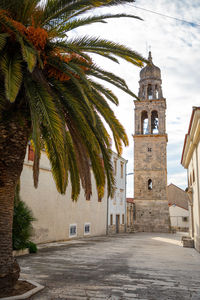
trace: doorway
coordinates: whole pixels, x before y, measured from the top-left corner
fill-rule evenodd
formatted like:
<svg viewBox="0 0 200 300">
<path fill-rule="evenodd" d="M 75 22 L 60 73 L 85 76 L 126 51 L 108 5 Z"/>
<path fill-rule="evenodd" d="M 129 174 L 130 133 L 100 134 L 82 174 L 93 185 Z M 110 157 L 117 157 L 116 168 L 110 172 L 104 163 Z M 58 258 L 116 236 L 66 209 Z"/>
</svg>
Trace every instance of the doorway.
<svg viewBox="0 0 200 300">
<path fill-rule="evenodd" d="M 120 219 L 120 215 L 116 215 L 116 233 L 119 233 L 119 229 Z"/>
</svg>

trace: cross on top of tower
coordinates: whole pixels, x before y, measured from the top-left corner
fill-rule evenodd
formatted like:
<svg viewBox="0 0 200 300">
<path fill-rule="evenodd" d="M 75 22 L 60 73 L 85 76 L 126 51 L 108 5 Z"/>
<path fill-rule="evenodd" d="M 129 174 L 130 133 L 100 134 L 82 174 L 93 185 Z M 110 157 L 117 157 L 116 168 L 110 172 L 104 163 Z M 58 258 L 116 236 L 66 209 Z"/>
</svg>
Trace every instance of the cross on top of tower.
<svg viewBox="0 0 200 300">
<path fill-rule="evenodd" d="M 153 63 L 152 60 L 151 50 L 150 52 L 149 50 L 149 54 L 148 59 L 150 63 Z"/>
</svg>

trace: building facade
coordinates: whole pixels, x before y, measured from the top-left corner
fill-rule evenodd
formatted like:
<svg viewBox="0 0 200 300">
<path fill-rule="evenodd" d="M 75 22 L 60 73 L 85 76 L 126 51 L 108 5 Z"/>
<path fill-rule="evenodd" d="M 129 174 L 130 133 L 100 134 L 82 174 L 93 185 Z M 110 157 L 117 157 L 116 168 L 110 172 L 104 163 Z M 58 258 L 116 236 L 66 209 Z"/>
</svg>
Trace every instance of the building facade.
<svg viewBox="0 0 200 300">
<path fill-rule="evenodd" d="M 189 198 L 187 193 L 183 190 L 177 186 L 171 183 L 167 188 L 168 200 L 169 209 L 170 221 L 171 230 L 174 232 L 178 231 L 187 232 L 189 231 L 189 211 L 188 206 Z"/>
<path fill-rule="evenodd" d="M 186 134 L 183 148 L 182 155 L 181 163 L 186 170 L 187 168 L 188 185 L 189 205 L 190 227 L 189 229 L 190 235 L 194 240 L 194 245 L 196 249 L 200 252 L 200 170 L 199 172 L 200 166 L 200 107 L 193 107 L 193 109 L 189 125 L 188 133 Z"/>
<path fill-rule="evenodd" d="M 140 74 L 139 89 L 139 96 L 140 101 L 135 100 L 135 123 L 134 144 L 134 197 L 135 209 L 134 230 L 138 231 L 153 232 L 169 232 L 169 213 L 167 195 L 167 172 L 166 149 L 167 145 L 166 122 L 166 101 L 162 94 L 161 79 L 161 73 L 159 68 L 154 65 L 152 61 L 151 52 L 149 52 L 149 64 L 141 70 Z"/>
<path fill-rule="evenodd" d="M 33 155 L 29 145 L 29 149 L 25 158 L 23 170 L 21 176 L 21 187 L 20 192 L 22 200 L 26 203 L 33 212 L 33 214 L 36 219 L 33 223 L 33 241 L 37 243 L 42 243 L 65 240 L 81 237 L 104 235 L 106 234 L 107 220 L 107 199 L 106 188 L 104 197 L 98 201 L 98 197 L 94 177 L 92 177 L 92 195 L 90 200 L 86 200 L 83 188 L 77 201 L 72 201 L 71 196 L 71 188 L 69 183 L 65 196 L 58 193 L 53 178 L 49 161 L 44 151 L 42 151 L 40 163 L 40 172 L 38 188 L 36 190 L 33 185 Z"/>
<path fill-rule="evenodd" d="M 55 183 L 52 175 L 50 163 L 44 151 L 41 153 L 39 182 L 37 190 L 33 185 L 33 164 L 34 154 L 31 146 L 29 144 L 27 151 L 21 176 L 21 184 L 20 194 L 22 199 L 32 211 L 36 221 L 33 222 L 33 236 L 32 238 L 35 243 L 44 243 L 65 240 L 82 237 L 104 235 L 108 233 L 124 232 L 126 227 L 126 204 L 125 200 L 126 186 L 126 165 L 127 161 L 113 152 L 112 158 L 114 169 L 114 174 L 116 182 L 115 194 L 113 198 L 107 198 L 107 190 L 105 187 L 105 194 L 103 198 L 99 200 L 97 193 L 95 180 L 92 173 L 92 195 L 90 200 L 86 200 L 83 188 L 76 202 L 71 200 L 71 188 L 69 183 L 65 195 L 60 195 L 57 191 Z"/>
<path fill-rule="evenodd" d="M 135 211 L 135 206 L 134 199 L 132 198 L 126 198 L 126 206 L 127 204 L 126 211 L 127 218 L 126 231 L 129 233 L 134 232 L 134 227 Z"/>
<path fill-rule="evenodd" d="M 113 152 L 112 158 L 114 175 L 115 177 L 115 191 L 113 197 L 109 197 L 108 202 L 108 233 L 110 234 L 121 233 L 126 231 L 126 167 L 127 161 L 123 158 Z"/>
</svg>

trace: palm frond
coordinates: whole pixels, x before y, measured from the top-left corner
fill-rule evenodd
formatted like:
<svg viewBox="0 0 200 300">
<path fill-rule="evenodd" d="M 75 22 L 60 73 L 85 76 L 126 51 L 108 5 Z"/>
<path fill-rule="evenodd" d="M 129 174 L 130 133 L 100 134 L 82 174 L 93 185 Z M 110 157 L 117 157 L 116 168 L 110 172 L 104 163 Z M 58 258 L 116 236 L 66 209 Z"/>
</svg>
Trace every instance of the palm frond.
<svg viewBox="0 0 200 300">
<path fill-rule="evenodd" d="M 67 172 L 68 168 L 66 168 L 67 162 L 67 158 L 62 155 L 66 152 L 61 153 L 56 143 L 57 142 L 52 139 L 51 135 L 48 131 L 48 127 L 42 126 L 41 131 L 42 137 L 44 141 L 44 144 L 47 156 L 51 164 L 51 168 L 53 177 L 58 191 L 62 194 L 65 194 L 68 181 L 68 174 Z"/>
<path fill-rule="evenodd" d="M 95 95 L 89 99 L 94 103 L 94 104 L 97 110 L 100 114 L 105 120 L 111 129 L 115 143 L 116 148 L 118 153 L 121 154 L 122 152 L 122 140 L 124 144 L 124 145 L 128 147 L 128 140 L 127 136 L 123 127 L 115 116 L 114 113 L 109 106 L 105 100 L 97 90 L 93 90 L 93 95 Z"/>
<path fill-rule="evenodd" d="M 73 119 L 74 125 L 75 123 L 78 129 L 79 127 L 79 132 L 80 132 L 84 141 L 89 144 L 92 149 L 96 149 L 99 151 L 98 145 L 96 143 L 96 139 L 89 125 L 86 117 L 90 118 L 93 125 L 94 127 L 94 115 L 89 112 L 91 111 L 88 111 L 87 105 L 79 91 L 73 83 L 72 82 L 70 86 L 67 86 L 59 82 L 52 81 L 53 86 L 54 84 L 55 93 L 59 95 L 62 106 L 66 116 L 70 115 Z M 67 126 L 68 128 L 68 123 Z"/>
<path fill-rule="evenodd" d="M 65 138 L 65 153 L 67 153 L 68 167 L 69 168 L 70 178 L 72 190 L 71 194 L 72 200 L 77 200 L 78 196 L 80 193 L 80 179 L 79 175 L 80 173 L 80 169 L 78 168 L 77 153 L 77 148 L 72 141 L 72 138 L 69 132 L 67 130 Z"/>
<path fill-rule="evenodd" d="M 113 194 L 115 183 L 115 179 L 113 175 L 113 167 L 111 158 L 112 156 L 112 151 L 110 148 L 110 141 L 111 139 L 107 132 L 107 131 L 99 116 L 97 115 L 96 114 L 97 122 L 97 128 L 98 136 L 97 134 L 98 141 L 100 145 L 104 167 L 106 175 L 107 183 L 107 189 L 108 197 Z M 106 148 L 105 146 L 105 141 L 107 146 Z"/>
<path fill-rule="evenodd" d="M 49 64 L 55 68 L 57 68 L 59 62 L 59 69 L 65 74 L 69 77 L 79 91 L 82 97 L 81 97 L 85 102 L 87 106 L 87 110 L 89 111 L 91 115 L 93 115 L 93 111 L 90 106 L 90 103 L 84 89 L 84 85 L 82 84 L 81 84 L 80 80 L 76 78 L 77 76 L 81 78 L 83 81 L 89 88 L 90 90 L 89 83 L 79 67 L 72 63 L 66 64 L 60 62 L 54 58 L 54 62 L 52 58 L 50 63 L 50 61 L 49 60 Z M 94 121 L 94 118 L 93 119 Z"/>
<path fill-rule="evenodd" d="M 80 48 L 83 52 L 88 52 L 95 53 L 101 55 L 104 53 L 113 55 L 118 56 L 122 58 L 127 61 L 128 61 L 137 66 L 143 66 L 143 62 L 148 62 L 147 60 L 136 52 L 123 45 L 103 39 L 99 38 L 94 38 L 86 36 L 85 36 L 81 38 L 75 38 L 68 40 L 68 47 L 70 46 L 75 49 L 77 48 L 80 52 Z M 99 53 L 97 52 L 100 51 Z"/>
<path fill-rule="evenodd" d="M 0 64 L 4 77 L 5 85 L 6 97 L 10 102 L 14 102 L 21 86 L 23 76 L 21 63 L 22 63 L 21 57 L 17 53 L 12 56 L 12 57 L 8 55 L 10 54 L 5 53 L 0 59 Z"/>
<path fill-rule="evenodd" d="M 32 115 L 37 113 L 40 123 L 40 130 L 44 135 L 44 139 L 48 152 L 49 157 L 52 164 L 52 168 L 58 188 L 61 193 L 65 193 L 66 186 L 66 172 L 64 168 L 65 164 L 64 152 L 64 141 L 63 143 L 64 135 L 64 124 L 60 114 L 59 114 L 52 97 L 42 83 L 34 80 L 29 81 L 27 77 L 25 82 L 25 86 L 27 95 L 32 111 Z M 65 176 L 62 177 L 63 173 Z M 35 131 L 35 135 L 37 134 Z"/>
<path fill-rule="evenodd" d="M 36 53 L 33 48 L 32 48 L 24 43 L 22 39 L 20 39 L 20 43 L 22 48 L 22 53 L 24 61 L 27 63 L 28 69 L 30 73 L 32 73 L 36 65 L 37 60 L 37 56 Z"/>
<path fill-rule="evenodd" d="M 106 181 L 109 195 L 113 192 L 114 180 L 112 170 L 110 136 L 113 136 L 118 154 L 122 152 L 122 145 L 128 145 L 128 140 L 124 129 L 109 106 L 109 101 L 118 106 L 118 99 L 111 89 L 98 82 L 103 81 L 119 88 L 129 95 L 137 98 L 127 85 L 124 79 L 96 65 L 92 58 L 97 54 L 118 64 L 122 58 L 135 66 L 142 66 L 142 62 L 147 62 L 142 56 L 128 47 L 105 39 L 86 36 L 81 37 L 77 34 L 75 38 L 69 39 L 66 32 L 85 26 L 97 23 L 106 23 L 109 19 L 130 18 L 140 19 L 139 17 L 129 14 L 121 13 L 117 14 L 103 13 L 95 14 L 95 8 L 111 8 L 118 5 L 135 2 L 131 0 L 124 1 L 119 0 L 44 0 L 0 0 L 0 90 L 0 115 L 5 117 L 10 111 L 10 119 L 15 111 L 20 117 L 27 119 L 27 123 L 31 123 L 31 132 L 35 153 L 33 169 L 34 185 L 38 184 L 40 154 L 44 144 L 52 168 L 52 172 L 58 191 L 63 194 L 71 181 L 72 199 L 76 200 L 80 192 L 80 183 L 84 189 L 86 198 L 90 198 L 92 192 L 91 179 L 91 171 L 94 175 L 99 198 L 103 196 Z M 107 126 L 112 133 L 108 133 Z"/>
<path fill-rule="evenodd" d="M 105 15 L 100 14 L 102 15 L 97 16 L 81 18 L 75 18 L 74 20 L 67 22 L 65 22 L 65 20 L 60 24 L 57 25 L 57 30 L 60 32 L 68 32 L 77 28 L 83 26 L 100 22 L 101 23 L 106 23 L 107 18 L 108 19 L 121 18 L 129 18 L 140 19 L 140 20 L 142 19 L 136 16 L 125 14 L 117 14 L 113 15 L 109 14 Z M 64 23 L 64 25 L 61 24 Z"/>
<path fill-rule="evenodd" d="M 125 92 L 131 96 L 137 99 L 139 98 L 127 87 L 125 81 L 124 84 L 120 83 L 112 77 L 117 77 L 113 74 L 105 71 L 99 72 L 91 69 L 88 71 L 88 75 L 98 78 L 111 84 L 117 87 Z"/>
<path fill-rule="evenodd" d="M 48 24 L 49 24 L 53 21 L 54 21 L 54 25 L 58 24 L 64 20 L 67 21 L 81 15 L 86 12 L 90 12 L 95 8 L 99 7 L 114 6 L 121 4 L 124 4 L 129 3 L 134 1 L 105 1 L 83 0 L 78 0 L 74 1 L 60 0 L 54 1 L 56 0 L 48 0 L 46 3 L 44 10 L 43 25 Z"/>
<path fill-rule="evenodd" d="M 99 83 L 95 82 L 91 80 L 90 79 L 90 83 L 92 87 L 96 90 L 97 90 L 106 97 L 106 98 L 112 102 L 117 105 L 119 104 L 119 101 L 116 95 L 114 95 L 114 93 L 109 89 Z"/>
<path fill-rule="evenodd" d="M 7 37 L 10 35 L 6 33 L 2 33 L 1 35 L 0 33 L 0 51 L 3 49 L 6 43 Z"/>
</svg>

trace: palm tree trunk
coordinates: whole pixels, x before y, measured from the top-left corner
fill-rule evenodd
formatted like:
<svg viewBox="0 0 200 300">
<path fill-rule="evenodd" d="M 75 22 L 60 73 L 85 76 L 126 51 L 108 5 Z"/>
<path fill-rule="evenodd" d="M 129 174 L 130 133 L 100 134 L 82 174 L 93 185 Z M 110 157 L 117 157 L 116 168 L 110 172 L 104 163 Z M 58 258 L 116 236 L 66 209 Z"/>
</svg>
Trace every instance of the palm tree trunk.
<svg viewBox="0 0 200 300">
<path fill-rule="evenodd" d="M 20 269 L 12 254 L 12 227 L 13 217 L 14 199 L 15 187 L 22 171 L 28 138 L 30 131 L 30 126 L 27 121 L 22 121 L 21 119 L 15 118 L 15 120 L 0 120 L 0 295 L 2 290 L 11 289 L 15 284 L 19 277 Z"/>
</svg>

